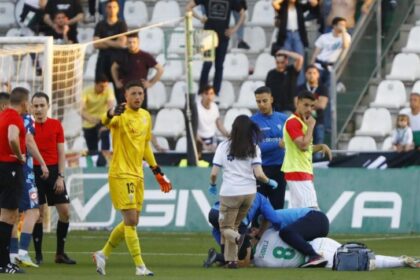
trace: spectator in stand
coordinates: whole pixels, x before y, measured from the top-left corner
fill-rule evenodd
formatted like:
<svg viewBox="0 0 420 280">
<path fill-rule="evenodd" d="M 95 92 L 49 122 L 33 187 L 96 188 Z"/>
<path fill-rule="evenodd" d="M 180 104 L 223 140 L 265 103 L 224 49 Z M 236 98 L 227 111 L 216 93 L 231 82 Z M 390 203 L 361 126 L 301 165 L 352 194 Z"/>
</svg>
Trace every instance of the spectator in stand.
<svg viewBox="0 0 420 280">
<path fill-rule="evenodd" d="M 304 4 L 296 0 L 272 0 L 272 6 L 278 14 L 278 19 L 280 23 L 276 41 L 273 53 L 280 49 L 284 49 L 290 51 L 298 53 L 303 57 L 305 56 L 305 48 L 308 47 L 308 40 L 304 17 L 304 13 L 308 10 L 315 10 L 318 5 L 318 0 L 310 0 Z M 299 76 L 299 84 L 304 83 L 304 76 L 303 73 Z"/>
<path fill-rule="evenodd" d="M 209 86 L 204 87 L 201 93 L 201 100 L 197 101 L 198 126 L 197 131 L 197 140 L 203 146 L 203 150 L 207 150 L 214 151 L 217 145 L 216 136 L 216 128 L 221 132 L 224 137 L 230 137 L 228 132 L 223 125 L 217 104 L 214 102 L 216 95 L 214 87 L 207 85 Z"/>
<path fill-rule="evenodd" d="M 276 181 L 279 187 L 273 190 L 269 185 L 261 183 L 257 190 L 257 191 L 267 197 L 268 197 L 274 209 L 283 209 L 286 187 L 286 183 L 283 172 L 281 170 L 284 157 L 284 148 L 282 147 L 283 131 L 283 127 L 287 119 L 287 115 L 278 112 L 274 112 L 272 106 L 273 102 L 273 98 L 269 87 L 264 86 L 256 89 L 255 92 L 255 97 L 258 108 L 258 112 L 251 117 L 251 120 L 259 126 L 262 135 L 261 140 L 258 144 L 261 150 L 262 164 L 262 169 L 266 175 Z"/>
<path fill-rule="evenodd" d="M 45 9 L 44 22 L 53 30 L 58 33 L 62 33 L 62 32 L 57 25 L 53 20 L 55 15 L 59 12 L 64 12 L 68 19 L 65 23 L 69 26 L 69 34 L 74 34 L 76 40 L 72 42 L 77 44 L 77 28 L 78 22 L 81 22 L 83 20 L 84 16 L 81 4 L 79 0 L 51 0 L 47 2 Z"/>
<path fill-rule="evenodd" d="M 330 10 L 326 19 L 326 32 L 330 32 L 334 28 L 334 24 L 333 19 L 337 17 L 343 17 L 347 22 L 347 27 L 351 35 L 355 27 L 356 22 L 355 17 L 356 12 L 357 0 L 331 0 L 330 6 Z M 361 7 L 361 13 L 366 14 L 369 10 L 370 6 L 374 3 L 374 0 L 363 0 L 363 4 Z"/>
<path fill-rule="evenodd" d="M 24 23 L 27 17 L 30 12 L 34 13 L 34 15 L 30 20 L 28 24 L 28 28 L 29 28 L 36 34 L 40 34 L 38 33 L 44 31 L 45 27 L 44 21 L 43 20 L 44 14 L 44 10 L 47 3 L 47 0 L 25 0 L 23 8 L 19 18 L 20 23 Z"/>
<path fill-rule="evenodd" d="M 394 151 L 401 152 L 409 151 L 413 149 L 414 148 L 413 141 L 413 133 L 410 127 L 409 128 L 410 123 L 410 119 L 408 115 L 400 113 L 397 118 L 396 128 L 394 130 L 392 134 L 392 148 Z"/>
<path fill-rule="evenodd" d="M 266 78 L 265 85 L 270 88 L 273 98 L 273 107 L 275 111 L 284 113 L 290 115 L 294 110 L 294 103 L 293 99 L 296 94 L 296 82 L 299 71 L 302 69 L 304 58 L 299 54 L 294 52 L 283 50 L 278 50 L 275 58 L 277 67 L 269 71 Z M 295 60 L 293 65 L 288 65 L 288 60 L 289 56 Z"/>
<path fill-rule="evenodd" d="M 249 50 L 250 48 L 250 47 L 244 40 L 244 30 L 245 26 L 243 23 L 238 29 L 236 33 L 238 42 L 237 48 Z M 233 15 L 236 23 L 240 20 L 240 13 L 236 11 L 233 11 Z M 239 0 L 239 2 L 242 7 L 246 12 L 247 8 L 248 10 L 246 0 Z"/>
<path fill-rule="evenodd" d="M 117 98 L 117 87 L 112 78 L 111 67 L 114 59 L 120 50 L 126 48 L 126 36 L 121 36 L 113 39 L 100 42 L 94 44 L 94 47 L 99 50 L 95 73 L 95 78 L 105 74 L 109 81 L 113 81 L 114 91 Z M 108 0 L 106 3 L 106 18 L 98 23 L 95 27 L 94 35 L 93 39 L 96 40 L 116 35 L 127 31 L 127 26 L 125 22 L 118 17 L 119 6 L 117 0 Z"/>
<path fill-rule="evenodd" d="M 298 87 L 298 94 L 303 91 L 307 91 L 312 93 L 315 97 L 316 101 L 313 116 L 316 120 L 316 124 L 314 130 L 314 135 L 313 140 L 314 144 L 320 144 L 324 143 L 325 131 L 324 114 L 329 100 L 328 93 L 328 89 L 320 83 L 319 78 L 320 76 L 318 68 L 314 65 L 309 65 L 306 70 L 305 76 L 306 78 L 306 82 Z M 315 159 L 320 159 L 321 155 L 318 153 L 313 155 Z M 297 96 L 295 96 L 295 107 L 297 103 Z"/>
<path fill-rule="evenodd" d="M 127 49 L 121 52 L 114 61 L 111 68 L 112 77 L 117 88 L 117 102 L 120 103 L 125 101 L 124 94 L 124 88 L 127 83 L 131 81 L 140 81 L 143 85 L 145 93 L 144 100 L 142 104 L 143 109 L 147 109 L 147 89 L 151 87 L 160 80 L 164 70 L 162 65 L 158 63 L 152 55 L 140 49 L 139 38 L 137 33 L 132 33 L 127 36 Z M 149 70 L 153 68 L 157 71 L 155 74 L 149 81 L 148 78 Z"/>
<path fill-rule="evenodd" d="M 218 37 L 218 45 L 215 51 L 215 74 L 213 84 L 217 96 L 219 93 L 223 77 L 223 65 L 227 51 L 230 37 L 237 32 L 239 28 L 243 23 L 245 19 L 245 12 L 238 0 L 222 0 L 218 1 L 202 0 L 190 0 L 186 7 L 186 12 L 193 12 L 194 17 L 200 20 L 204 25 L 204 29 L 208 30 L 212 30 L 216 32 Z M 212 62 L 206 61 L 203 65 L 200 78 L 199 87 L 199 92 L 202 92 L 203 88 L 208 85 L 208 78 L 210 70 L 212 66 Z M 229 27 L 231 11 L 237 11 L 241 16 L 234 27 Z M 205 7 L 206 15 L 202 16 L 197 15 L 193 10 L 193 8 L 198 5 L 202 5 Z"/>
<path fill-rule="evenodd" d="M 75 29 L 71 29 L 69 25 L 68 24 L 69 20 L 66 14 L 62 11 L 58 11 L 53 17 L 53 20 L 55 27 L 54 29 L 49 29 L 45 32 L 47 36 L 51 36 L 54 38 L 54 42 L 57 44 L 69 44 L 76 43 L 78 42 L 77 37 L 77 32 Z"/>
<path fill-rule="evenodd" d="M 410 108 L 403 109 L 403 110 L 399 113 L 408 115 L 410 120 L 410 128 L 412 129 L 415 148 L 420 150 L 420 93 L 416 92 L 412 92 L 410 95 Z"/>
<path fill-rule="evenodd" d="M 109 81 L 105 75 L 103 75 L 96 78 L 95 84 L 87 87 L 83 90 L 82 97 L 81 112 L 83 120 L 83 131 L 89 154 L 96 154 L 98 151 L 98 139 L 101 139 L 101 151 L 109 151 L 110 147 L 109 130 L 101 124 L 101 118 L 107 111 L 115 106 L 115 99 L 113 91 L 108 85 Z"/>
<path fill-rule="evenodd" d="M 99 4 L 98 10 L 99 8 L 99 13 L 104 17 L 106 17 L 107 13 L 106 9 L 106 5 L 109 0 L 99 0 Z M 124 20 L 124 12 L 125 0 L 117 0 L 118 4 L 120 8 L 119 12 L 118 13 L 118 18 L 122 20 Z M 93 0 L 89 0 L 91 1 Z"/>
</svg>

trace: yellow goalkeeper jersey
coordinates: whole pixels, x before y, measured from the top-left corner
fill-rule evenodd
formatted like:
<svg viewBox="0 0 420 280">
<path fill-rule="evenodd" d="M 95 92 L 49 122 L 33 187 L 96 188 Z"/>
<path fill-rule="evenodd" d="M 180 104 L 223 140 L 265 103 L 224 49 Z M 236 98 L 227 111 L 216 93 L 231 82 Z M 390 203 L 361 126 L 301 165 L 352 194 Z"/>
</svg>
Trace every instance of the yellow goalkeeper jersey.
<svg viewBox="0 0 420 280">
<path fill-rule="evenodd" d="M 110 129 L 112 138 L 112 142 L 113 154 L 109 169 L 109 177 L 126 178 L 138 177 L 143 178 L 143 159 L 146 152 L 151 151 L 150 143 L 151 137 L 151 116 L 145 109 L 139 109 L 138 112 L 127 107 L 124 113 L 119 116 L 115 116 L 111 119 L 107 118 L 105 113 L 102 118 L 102 123 Z"/>
</svg>

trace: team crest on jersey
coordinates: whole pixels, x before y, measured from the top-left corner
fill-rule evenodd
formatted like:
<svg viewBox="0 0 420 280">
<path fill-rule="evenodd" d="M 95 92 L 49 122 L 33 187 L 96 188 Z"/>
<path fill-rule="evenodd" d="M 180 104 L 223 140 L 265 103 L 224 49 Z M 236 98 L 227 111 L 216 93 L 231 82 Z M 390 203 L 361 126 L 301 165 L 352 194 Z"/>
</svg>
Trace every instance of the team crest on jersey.
<svg viewBox="0 0 420 280">
<path fill-rule="evenodd" d="M 228 156 L 227 154 L 227 160 L 229 161 L 233 161 L 234 160 L 234 156 L 229 154 Z"/>
<path fill-rule="evenodd" d="M 282 125 L 281 124 L 277 124 L 277 128 L 280 130 L 282 130 Z"/>
</svg>

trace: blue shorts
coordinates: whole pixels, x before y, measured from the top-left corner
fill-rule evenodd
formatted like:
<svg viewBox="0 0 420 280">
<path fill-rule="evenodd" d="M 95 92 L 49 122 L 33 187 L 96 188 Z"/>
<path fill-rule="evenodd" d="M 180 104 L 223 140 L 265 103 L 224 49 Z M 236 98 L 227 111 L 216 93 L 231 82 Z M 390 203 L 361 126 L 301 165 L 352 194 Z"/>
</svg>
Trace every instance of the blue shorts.
<svg viewBox="0 0 420 280">
<path fill-rule="evenodd" d="M 38 208 L 39 208 L 38 193 L 38 191 L 35 185 L 35 176 L 33 171 L 25 166 L 24 169 L 24 175 L 25 181 L 23 190 L 19 205 L 19 212 L 23 212 L 31 209 Z"/>
</svg>

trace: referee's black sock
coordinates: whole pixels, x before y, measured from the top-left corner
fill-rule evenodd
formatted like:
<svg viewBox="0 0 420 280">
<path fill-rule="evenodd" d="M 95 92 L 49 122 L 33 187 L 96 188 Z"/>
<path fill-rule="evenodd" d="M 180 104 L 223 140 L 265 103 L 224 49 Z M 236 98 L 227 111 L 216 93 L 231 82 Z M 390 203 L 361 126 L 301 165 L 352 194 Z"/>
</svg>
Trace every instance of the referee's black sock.
<svg viewBox="0 0 420 280">
<path fill-rule="evenodd" d="M 0 222 L 0 267 L 5 267 L 9 262 L 10 264 L 9 248 L 11 237 L 13 227 L 14 226 L 4 222 Z"/>
<path fill-rule="evenodd" d="M 66 237 L 68 232 L 69 225 L 68 221 L 67 223 L 59 221 L 57 223 L 57 230 L 56 234 L 57 238 L 57 249 L 56 253 L 57 255 L 61 255 L 64 254 L 64 249 Z"/>
<path fill-rule="evenodd" d="M 41 256 L 42 254 L 42 249 L 43 231 L 43 224 L 42 222 L 40 223 L 36 223 L 34 226 L 33 232 L 32 236 L 33 236 L 34 247 L 36 254 L 36 256 Z"/>
</svg>

